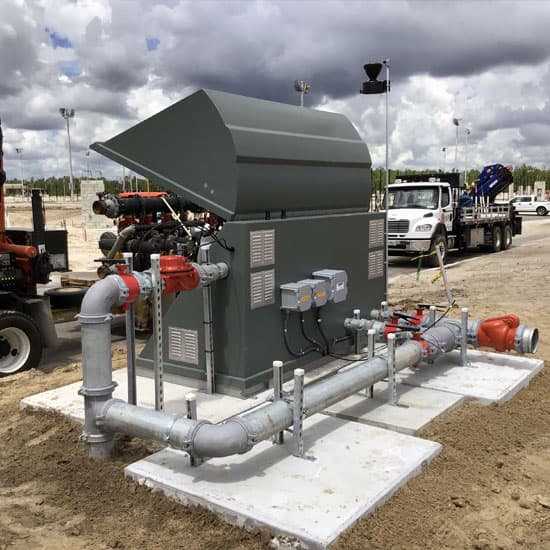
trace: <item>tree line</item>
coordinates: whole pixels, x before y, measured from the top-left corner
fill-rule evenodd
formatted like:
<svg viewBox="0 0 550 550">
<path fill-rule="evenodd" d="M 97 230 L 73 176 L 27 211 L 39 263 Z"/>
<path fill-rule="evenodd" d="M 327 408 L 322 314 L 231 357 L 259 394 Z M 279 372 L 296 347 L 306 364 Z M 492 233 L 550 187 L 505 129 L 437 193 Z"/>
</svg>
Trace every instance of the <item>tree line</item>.
<svg viewBox="0 0 550 550">
<path fill-rule="evenodd" d="M 50 196 L 58 198 L 70 195 L 70 187 L 69 177 L 31 178 L 23 181 L 26 193 L 35 188 L 41 189 Z M 513 168 L 513 175 L 516 188 L 521 187 L 525 188 L 529 186 L 533 187 L 534 181 L 544 181 L 550 184 L 550 169 L 531 166 L 524 164 Z M 126 191 L 163 191 L 162 186 L 143 178 L 132 177 L 126 179 L 124 187 Z M 371 170 L 373 190 L 382 192 L 385 187 L 385 168 L 375 168 Z M 389 170 L 389 184 L 394 182 L 397 175 L 424 173 L 445 173 L 440 169 L 427 169 L 419 170 L 406 169 L 402 170 Z M 106 193 L 120 193 L 123 189 L 122 181 L 113 179 L 103 179 Z M 89 179 L 74 177 L 73 182 L 76 196 L 80 195 L 80 185 L 81 179 Z M 468 172 L 468 182 L 475 180 L 479 174 L 479 170 L 471 169 Z M 20 189 L 6 189 L 6 195 L 20 195 Z M 7 184 L 20 184 L 20 180 L 16 178 L 7 180 Z"/>
</svg>

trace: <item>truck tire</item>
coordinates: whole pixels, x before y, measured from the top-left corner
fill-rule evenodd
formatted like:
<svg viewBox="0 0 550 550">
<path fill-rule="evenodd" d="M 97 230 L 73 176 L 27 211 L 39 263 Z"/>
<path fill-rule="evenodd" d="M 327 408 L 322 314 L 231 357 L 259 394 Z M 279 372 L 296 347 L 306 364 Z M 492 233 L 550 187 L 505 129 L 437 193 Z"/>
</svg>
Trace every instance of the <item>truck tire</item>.
<svg viewBox="0 0 550 550">
<path fill-rule="evenodd" d="M 40 332 L 32 318 L 18 311 L 4 310 L 0 312 L 0 377 L 9 375 L 29 369 L 34 368 L 39 364 L 42 354 L 42 340 Z"/>
<path fill-rule="evenodd" d="M 48 296 L 50 300 L 51 307 L 57 309 L 80 307 L 84 296 L 88 289 L 88 287 L 74 286 L 67 286 L 65 287 L 60 287 L 46 290 L 44 294 Z"/>
<path fill-rule="evenodd" d="M 443 263 L 446 263 L 448 249 L 447 246 L 447 241 L 445 235 L 441 233 L 434 236 L 431 247 L 429 252 L 434 254 L 428 257 L 426 262 L 429 266 L 434 267 L 438 267 L 439 265 L 437 254 L 435 254 L 435 247 L 439 246 L 442 252 L 441 252 Z"/>
<path fill-rule="evenodd" d="M 513 235 L 512 234 L 512 229 L 510 225 L 506 224 L 503 229 L 502 236 L 502 240 L 501 249 L 503 250 L 507 250 L 511 247 Z"/>
<path fill-rule="evenodd" d="M 540 216 L 544 216 L 548 214 L 548 210 L 543 206 L 539 206 L 536 210 L 537 215 Z"/>
<path fill-rule="evenodd" d="M 502 231 L 499 225 L 494 225 L 491 234 L 492 238 L 492 242 L 490 246 L 490 252 L 497 252 L 501 250 L 502 242 Z"/>
</svg>

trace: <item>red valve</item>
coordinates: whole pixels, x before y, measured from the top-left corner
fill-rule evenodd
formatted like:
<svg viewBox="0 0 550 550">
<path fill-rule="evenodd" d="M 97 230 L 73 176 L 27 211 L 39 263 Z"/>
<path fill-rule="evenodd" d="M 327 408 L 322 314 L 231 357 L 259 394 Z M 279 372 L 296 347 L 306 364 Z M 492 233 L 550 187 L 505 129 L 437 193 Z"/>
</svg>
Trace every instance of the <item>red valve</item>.
<svg viewBox="0 0 550 550">
<path fill-rule="evenodd" d="M 477 336 L 478 342 L 480 346 L 491 347 L 500 352 L 514 349 L 514 341 L 517 327 L 519 326 L 520 320 L 516 315 L 510 314 L 509 315 L 487 319 L 480 324 Z"/>
<path fill-rule="evenodd" d="M 199 286 L 200 282 L 200 276 L 197 269 L 189 261 L 186 257 L 177 255 L 165 255 L 160 257 L 160 266 L 161 276 L 164 282 L 163 294 L 169 294 L 177 292 L 193 290 Z"/>
</svg>

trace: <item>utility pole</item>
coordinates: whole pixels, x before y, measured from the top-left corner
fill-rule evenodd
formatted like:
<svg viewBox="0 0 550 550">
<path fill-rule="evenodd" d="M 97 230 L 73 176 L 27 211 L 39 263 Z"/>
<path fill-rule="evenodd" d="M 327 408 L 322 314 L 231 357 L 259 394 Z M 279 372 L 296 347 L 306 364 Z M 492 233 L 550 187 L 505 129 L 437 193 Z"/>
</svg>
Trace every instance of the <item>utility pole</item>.
<svg viewBox="0 0 550 550">
<path fill-rule="evenodd" d="M 25 193 L 24 183 L 22 173 L 22 163 L 21 161 L 23 149 L 21 148 L 15 148 L 17 155 L 18 159 L 19 177 L 22 197 L 24 197 Z"/>
<path fill-rule="evenodd" d="M 66 123 L 68 140 L 69 164 L 70 192 L 70 200 L 73 202 L 74 198 L 73 169 L 72 168 L 72 155 L 70 133 L 70 127 L 69 120 L 75 117 L 75 109 L 61 108 L 59 110 L 61 116 L 65 119 Z"/>
<path fill-rule="evenodd" d="M 459 129 L 460 121 L 463 119 L 455 117 L 453 119 L 453 123 L 456 127 L 455 149 L 455 169 L 458 173 L 458 141 Z"/>
<path fill-rule="evenodd" d="M 360 93 L 365 94 L 377 94 L 386 93 L 385 110 L 385 127 L 386 131 L 385 152 L 385 191 L 384 198 L 386 215 L 385 240 L 385 261 L 386 283 L 386 300 L 388 293 L 387 285 L 388 261 L 388 217 L 389 201 L 388 197 L 389 179 L 389 103 L 390 81 L 390 58 L 386 58 L 380 63 L 370 63 L 363 66 L 369 80 L 363 83 Z M 386 79 L 383 81 L 376 80 L 384 66 Z"/>
<path fill-rule="evenodd" d="M 300 106 L 303 107 L 304 105 L 304 95 L 308 93 L 311 89 L 311 85 L 305 81 L 303 80 L 295 80 L 294 85 L 295 90 L 300 93 Z"/>
</svg>

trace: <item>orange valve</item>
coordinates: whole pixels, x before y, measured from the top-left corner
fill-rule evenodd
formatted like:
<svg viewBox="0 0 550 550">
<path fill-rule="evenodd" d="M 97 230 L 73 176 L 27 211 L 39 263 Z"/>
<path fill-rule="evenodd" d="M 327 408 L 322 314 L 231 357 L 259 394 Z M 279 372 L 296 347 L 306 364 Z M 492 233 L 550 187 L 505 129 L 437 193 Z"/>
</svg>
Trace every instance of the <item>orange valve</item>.
<svg viewBox="0 0 550 550">
<path fill-rule="evenodd" d="M 486 320 L 481 323 L 478 330 L 477 338 L 480 346 L 491 347 L 500 352 L 514 349 L 516 331 L 520 323 L 519 319 L 516 315 L 510 314 L 505 316 L 492 318 Z"/>
<path fill-rule="evenodd" d="M 186 257 L 177 255 L 164 255 L 160 257 L 160 268 L 161 276 L 164 282 L 163 294 L 169 294 L 177 292 L 193 290 L 199 286 L 200 282 L 200 275 L 197 269 Z"/>
</svg>

